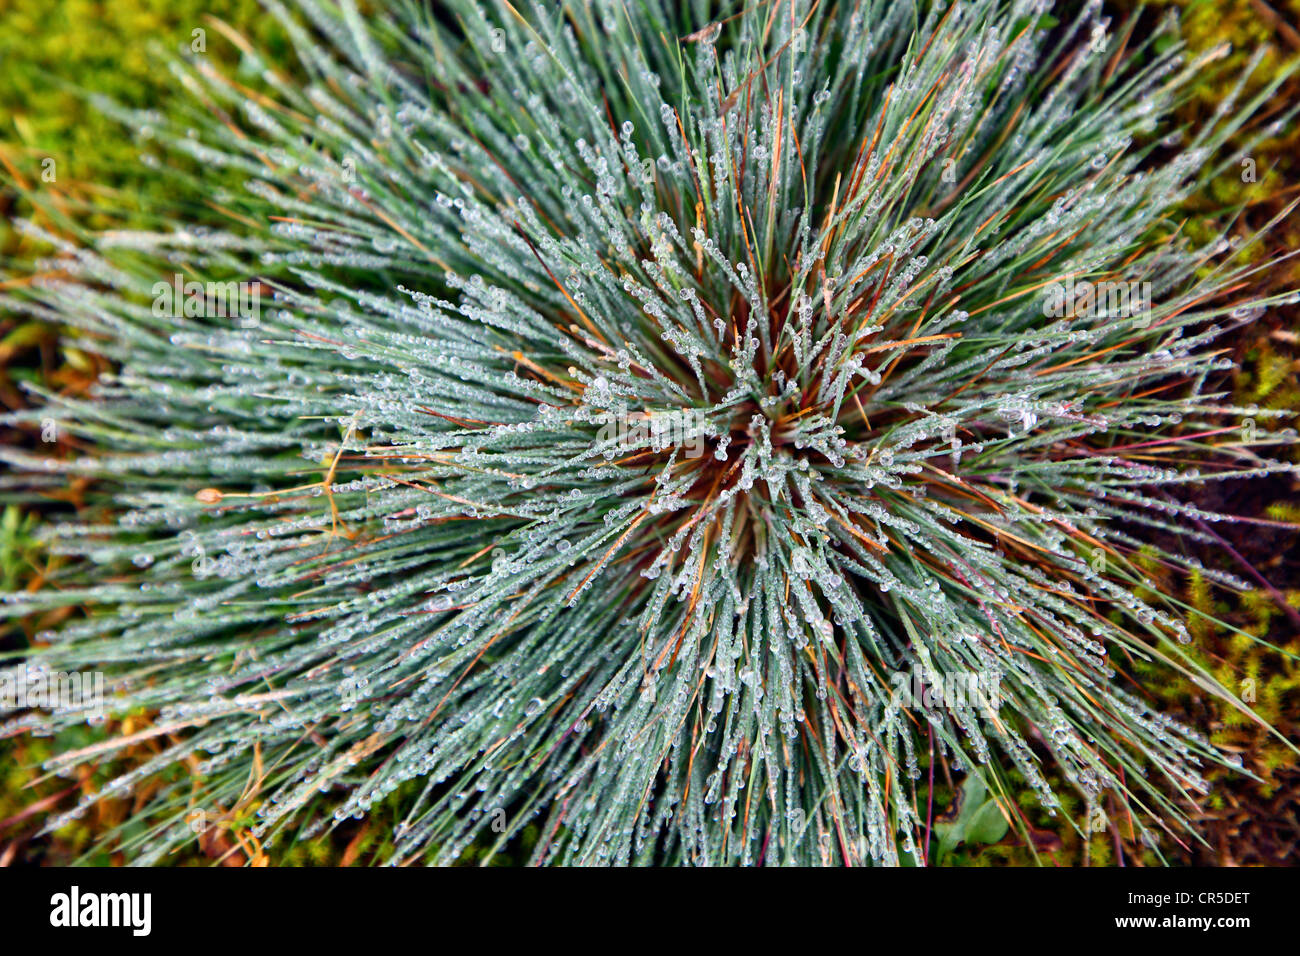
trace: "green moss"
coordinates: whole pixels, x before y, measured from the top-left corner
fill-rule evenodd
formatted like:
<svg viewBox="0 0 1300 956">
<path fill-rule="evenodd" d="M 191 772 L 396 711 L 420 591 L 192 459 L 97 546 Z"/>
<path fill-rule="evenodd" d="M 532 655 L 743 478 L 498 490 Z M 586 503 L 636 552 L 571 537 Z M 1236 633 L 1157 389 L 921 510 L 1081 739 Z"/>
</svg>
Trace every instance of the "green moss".
<svg viewBox="0 0 1300 956">
<path fill-rule="evenodd" d="M 213 24 L 213 16 L 236 26 L 274 61 L 288 55 L 277 25 L 256 0 L 40 0 L 0 0 L 0 64 L 0 152 L 30 185 L 46 186 L 40 177 L 43 159 L 53 160 L 54 183 L 48 184 L 71 202 L 87 202 L 106 214 L 89 217 L 91 224 L 101 226 L 120 216 L 130 223 L 148 196 L 160 196 L 167 185 L 141 162 L 130 131 L 92 109 L 79 91 L 102 93 L 133 107 L 157 107 L 178 96 L 176 83 L 166 64 L 166 54 L 192 47 L 196 30 L 203 30 L 204 55 L 227 67 L 238 64 L 238 51 Z M 4 236 L 0 246 L 12 249 L 16 241 L 11 234 Z"/>
</svg>

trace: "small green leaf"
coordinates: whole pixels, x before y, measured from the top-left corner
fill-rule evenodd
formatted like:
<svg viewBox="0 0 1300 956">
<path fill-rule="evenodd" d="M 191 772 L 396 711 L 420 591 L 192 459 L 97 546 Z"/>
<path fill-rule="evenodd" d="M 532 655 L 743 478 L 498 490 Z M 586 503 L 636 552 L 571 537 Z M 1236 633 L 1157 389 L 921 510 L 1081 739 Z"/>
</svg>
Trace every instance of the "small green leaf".
<svg viewBox="0 0 1300 956">
<path fill-rule="evenodd" d="M 976 774 L 970 774 L 964 782 L 960 810 L 956 819 L 950 822 L 936 824 L 934 829 L 940 838 L 935 860 L 941 860 L 960 845 L 989 844 L 996 843 L 1006 835 L 1010 826 L 994 798 L 986 798 L 987 790 L 982 780 Z"/>
<path fill-rule="evenodd" d="M 974 844 L 992 844 L 1002 840 L 1010 827 L 995 799 L 989 799 L 978 808 L 966 829 L 966 842 Z"/>
</svg>

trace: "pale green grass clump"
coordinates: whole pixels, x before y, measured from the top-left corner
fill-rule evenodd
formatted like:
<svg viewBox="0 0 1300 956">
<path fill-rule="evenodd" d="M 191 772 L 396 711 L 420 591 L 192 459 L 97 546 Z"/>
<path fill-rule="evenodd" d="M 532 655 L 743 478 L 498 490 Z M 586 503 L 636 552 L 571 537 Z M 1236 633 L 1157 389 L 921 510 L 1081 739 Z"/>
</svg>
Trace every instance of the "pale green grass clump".
<svg viewBox="0 0 1300 956">
<path fill-rule="evenodd" d="M 305 0 L 292 15 L 273 2 L 301 57 L 301 78 L 266 70 L 256 91 L 195 63 L 177 69 L 211 119 L 122 112 L 147 140 L 247 179 L 247 192 L 212 195 L 232 226 L 56 239 L 55 273 L 4 304 L 84 329 L 117 365 L 93 403 L 54 398 L 39 412 L 96 450 L 68 460 L 5 452 L 38 491 L 90 476 L 93 518 L 48 527 L 49 547 L 77 559 L 48 590 L 7 597 L 16 614 L 67 604 L 86 608 L 33 656 L 52 669 L 106 671 L 110 713 L 143 713 L 162 753 L 107 788 L 112 795 L 186 760 L 191 778 L 159 788 L 124 849 L 149 863 L 194 837 L 193 815 L 251 814 L 250 838 L 268 846 L 299 840 L 414 785 L 391 858 L 454 862 L 474 843 L 500 849 L 533 823 L 536 863 L 894 864 L 933 861 L 933 768 L 967 774 L 1026 833 L 1013 792 L 1027 786 L 1052 811 L 1060 782 L 1084 799 L 1083 830 L 1112 823 L 1151 848 L 1182 827 L 1207 765 L 1227 759 L 1201 734 L 1154 711 L 1126 671 L 1134 657 L 1154 659 L 1247 712 L 1185 649 L 1194 608 L 1152 589 L 1133 556 L 1144 542 L 1166 567 L 1245 589 L 1168 541 L 1210 542 L 1219 516 L 1186 503 L 1195 485 L 1291 469 L 1266 456 L 1295 437 L 1269 412 L 1227 406 L 1216 337 L 1278 301 L 1246 298 L 1248 273 L 1223 266 L 1227 241 L 1200 247 L 1180 234 L 1168 213 L 1207 177 L 1237 172 L 1217 150 L 1275 85 L 1174 144 L 1160 124 L 1205 62 L 1184 60 L 1167 21 L 1144 42 L 1111 28 L 1096 4 L 1058 22 L 1045 3 L 618 2 L 385 4 L 381 15 Z M 1059 293 L 1083 282 L 1148 290 L 1142 308 Z M 73 707 L 14 716 L 8 728 L 45 732 L 86 716 Z M 120 735 L 49 761 L 59 771 L 122 746 Z M 209 288 L 168 300 L 176 272 Z M 227 309 L 239 281 L 260 298 Z"/>
</svg>

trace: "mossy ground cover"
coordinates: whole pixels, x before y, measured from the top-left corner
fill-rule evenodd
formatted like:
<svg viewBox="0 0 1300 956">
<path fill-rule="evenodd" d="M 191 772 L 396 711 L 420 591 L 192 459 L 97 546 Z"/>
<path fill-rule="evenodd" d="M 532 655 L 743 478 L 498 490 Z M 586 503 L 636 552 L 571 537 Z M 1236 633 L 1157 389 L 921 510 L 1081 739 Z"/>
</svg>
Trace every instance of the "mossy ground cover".
<svg viewBox="0 0 1300 956">
<path fill-rule="evenodd" d="M 1239 596 L 1229 595 L 1198 577 L 1180 583 L 1188 602 L 1283 652 L 1226 628 L 1201 627 L 1196 645 L 1204 661 L 1224 683 L 1251 690 L 1255 711 L 1289 740 L 1300 740 L 1300 585 L 1299 482 L 1291 476 L 1264 482 L 1201 487 L 1196 493 L 1209 509 L 1217 507 L 1271 524 L 1237 524 L 1219 530 L 1233 551 L 1202 555 L 1208 565 L 1270 583 Z M 1219 773 L 1204 806 L 1201 827 L 1209 845 L 1193 847 L 1187 857 L 1201 864 L 1290 864 L 1300 843 L 1300 773 L 1285 744 L 1235 713 L 1209 706 L 1185 681 L 1160 682 L 1152 673 L 1150 687 L 1193 719 L 1210 724 L 1214 741 L 1241 752 L 1245 766 L 1259 779 Z M 1193 52 L 1231 43 L 1231 52 L 1197 88 L 1182 114 L 1190 125 L 1214 114 L 1237 76 L 1261 48 L 1266 51 L 1247 89 L 1300 55 L 1300 3 L 1295 0 L 1183 0 L 1158 4 L 1180 8 L 1184 38 Z M 1241 235 L 1278 215 L 1300 195 L 1300 123 L 1280 121 L 1300 103 L 1300 84 L 1293 82 L 1248 127 L 1268 136 L 1255 150 L 1237 155 L 1232 175 L 1221 176 L 1187 207 L 1189 230 L 1208 230 L 1212 221 L 1237 214 L 1236 234 Z M 1300 309 L 1286 305 L 1244 329 L 1232 344 L 1239 371 L 1226 383 L 1239 405 L 1300 412 Z M 1270 237 L 1270 246 L 1243 256 L 1300 250 L 1300 216 L 1291 214 Z M 1300 262 L 1294 259 L 1265 279 L 1278 288 L 1300 285 Z"/>
</svg>

